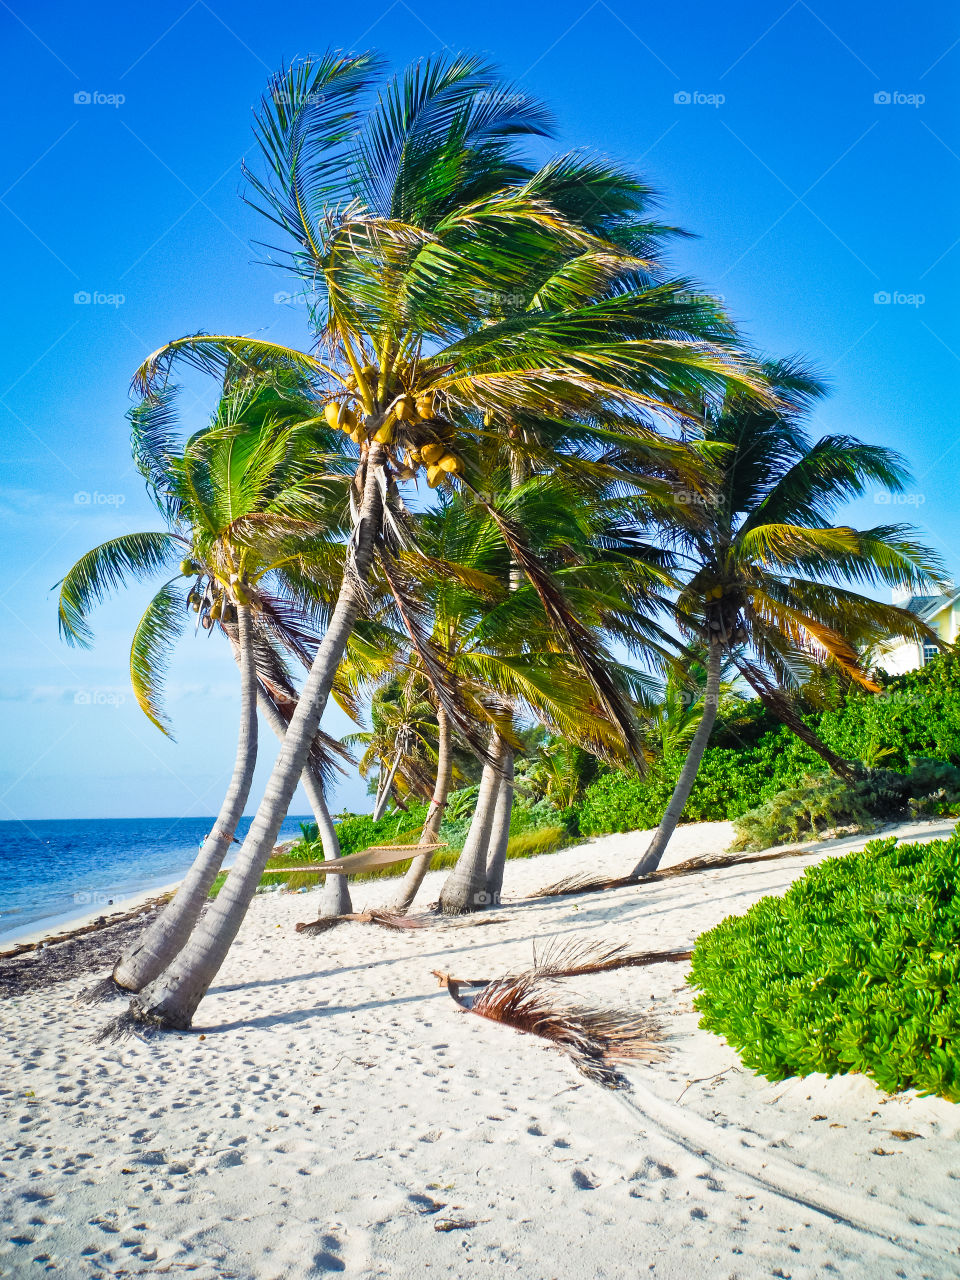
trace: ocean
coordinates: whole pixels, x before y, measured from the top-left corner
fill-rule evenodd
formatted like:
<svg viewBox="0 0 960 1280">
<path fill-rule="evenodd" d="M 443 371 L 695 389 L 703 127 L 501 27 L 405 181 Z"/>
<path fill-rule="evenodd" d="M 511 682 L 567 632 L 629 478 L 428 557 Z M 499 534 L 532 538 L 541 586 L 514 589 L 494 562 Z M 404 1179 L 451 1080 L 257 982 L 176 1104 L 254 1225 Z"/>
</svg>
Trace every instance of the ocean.
<svg viewBox="0 0 960 1280">
<path fill-rule="evenodd" d="M 192 863 L 201 841 L 214 824 L 214 817 L 180 819 L 131 819 L 0 821 L 0 944 L 15 942 L 18 936 L 61 927 L 70 921 L 101 909 L 105 915 L 121 900 L 164 886 L 182 877 Z M 281 840 L 299 835 L 299 822 L 308 818 L 288 817 L 281 831 Z M 244 817 L 237 830 L 241 841 L 252 820 Z M 233 860 L 229 854 L 225 866 Z"/>
</svg>

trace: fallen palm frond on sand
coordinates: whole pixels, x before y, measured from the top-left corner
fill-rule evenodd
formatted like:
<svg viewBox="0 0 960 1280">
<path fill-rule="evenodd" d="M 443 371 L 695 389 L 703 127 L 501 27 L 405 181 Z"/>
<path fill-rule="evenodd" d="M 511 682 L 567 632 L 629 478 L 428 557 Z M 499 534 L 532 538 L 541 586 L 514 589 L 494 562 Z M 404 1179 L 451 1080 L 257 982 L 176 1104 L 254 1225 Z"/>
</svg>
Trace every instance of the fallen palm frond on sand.
<svg viewBox="0 0 960 1280">
<path fill-rule="evenodd" d="M 400 931 L 423 928 L 428 922 L 418 918 L 400 915 L 373 909 L 357 913 L 346 913 L 342 915 L 330 917 L 322 917 L 314 921 L 295 924 L 295 932 L 310 935 L 322 933 L 336 926 L 347 922 L 376 924 L 386 928 Z"/>
<path fill-rule="evenodd" d="M 643 876 L 598 877 L 590 875 L 571 876 L 526 896 L 528 900 L 546 897 L 563 896 L 603 891 L 607 889 L 658 882 L 663 879 L 697 873 L 703 871 L 807 855 L 814 851 L 808 849 L 791 849 L 777 852 L 752 855 L 722 854 L 697 857 Z"/>
<path fill-rule="evenodd" d="M 443 971 L 432 971 L 461 1009 L 548 1040 L 555 1044 L 587 1078 L 611 1088 L 630 1087 L 616 1065 L 631 1061 L 655 1061 L 664 1056 L 659 1025 L 649 1016 L 615 1008 L 595 1009 L 565 1000 L 550 984 L 558 978 L 597 973 L 620 967 L 689 957 L 690 952 L 632 953 L 620 945 L 570 943 L 549 948 L 529 969 L 490 980 L 456 978 Z M 476 996 L 461 995 L 461 987 L 482 987 Z"/>
</svg>

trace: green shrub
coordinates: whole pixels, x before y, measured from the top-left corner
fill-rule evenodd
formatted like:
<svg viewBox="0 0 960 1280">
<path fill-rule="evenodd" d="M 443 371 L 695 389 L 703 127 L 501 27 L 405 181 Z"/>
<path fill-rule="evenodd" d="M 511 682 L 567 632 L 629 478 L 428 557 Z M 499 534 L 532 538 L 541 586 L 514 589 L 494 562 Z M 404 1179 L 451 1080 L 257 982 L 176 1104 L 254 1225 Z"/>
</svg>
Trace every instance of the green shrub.
<svg viewBox="0 0 960 1280">
<path fill-rule="evenodd" d="M 802 785 L 779 792 L 761 805 L 735 819 L 736 839 L 732 847 L 739 850 L 761 849 L 791 841 L 813 839 L 827 831 L 846 828 L 861 831 L 876 830 L 882 823 L 900 820 L 910 814 L 931 814 L 951 809 L 960 798 L 960 768 L 930 760 L 913 761 L 907 774 L 888 769 L 867 770 L 851 784 L 831 775 L 806 778 Z"/>
<path fill-rule="evenodd" d="M 723 1037 L 752 1069 L 774 1081 L 793 1074 L 863 1072 L 889 1093 L 911 1088 L 960 1102 L 960 834 L 945 841 L 897 846 L 895 839 L 875 840 L 862 852 L 826 861 L 808 870 L 782 897 L 764 897 L 743 916 L 729 917 L 696 940 L 689 982 L 701 991 L 693 1003 L 702 1016 L 700 1026 Z"/>
</svg>

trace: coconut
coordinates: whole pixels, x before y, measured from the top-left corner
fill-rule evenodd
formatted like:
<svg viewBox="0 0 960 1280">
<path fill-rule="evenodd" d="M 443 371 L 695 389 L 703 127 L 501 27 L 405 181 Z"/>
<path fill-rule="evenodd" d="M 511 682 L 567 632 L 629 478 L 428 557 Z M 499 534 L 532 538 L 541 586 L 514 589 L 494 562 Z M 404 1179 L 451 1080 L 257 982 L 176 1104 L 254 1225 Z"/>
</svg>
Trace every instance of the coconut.
<svg viewBox="0 0 960 1280">
<path fill-rule="evenodd" d="M 416 398 L 415 405 L 416 413 L 422 420 L 429 420 L 435 417 L 436 392 L 427 392 Z"/>
<path fill-rule="evenodd" d="M 213 620 L 210 614 L 204 614 L 200 621 L 202 626 L 205 630 L 209 630 L 213 625 Z"/>
<path fill-rule="evenodd" d="M 180 573 L 184 576 L 190 576 L 196 573 L 198 569 L 196 562 L 189 558 L 186 558 L 180 562 Z"/>
<path fill-rule="evenodd" d="M 446 478 L 446 472 L 439 465 L 431 465 L 427 467 L 427 477 L 428 483 L 431 488 L 435 488 Z"/>
<path fill-rule="evenodd" d="M 392 443 L 394 436 L 394 423 L 388 418 L 373 435 L 373 439 L 380 444 L 388 445 Z"/>
<path fill-rule="evenodd" d="M 429 465 L 437 463 L 447 452 L 446 446 L 440 443 L 429 443 L 421 447 L 420 451 L 423 462 Z"/>
<path fill-rule="evenodd" d="M 223 606 L 223 597 L 219 596 L 214 601 L 209 610 L 209 615 L 212 619 L 217 620 L 221 617 Z"/>
<path fill-rule="evenodd" d="M 337 429 L 340 425 L 341 406 L 336 401 L 330 401 L 324 406 L 323 413 L 324 418 L 331 429 Z"/>
<path fill-rule="evenodd" d="M 394 407 L 394 411 L 398 420 L 403 421 L 407 420 L 413 417 L 415 410 L 415 400 L 409 395 L 403 395 L 398 398 Z"/>
<path fill-rule="evenodd" d="M 458 473 L 461 465 L 459 458 L 450 453 L 446 453 L 437 461 L 437 466 L 447 473 Z"/>
</svg>

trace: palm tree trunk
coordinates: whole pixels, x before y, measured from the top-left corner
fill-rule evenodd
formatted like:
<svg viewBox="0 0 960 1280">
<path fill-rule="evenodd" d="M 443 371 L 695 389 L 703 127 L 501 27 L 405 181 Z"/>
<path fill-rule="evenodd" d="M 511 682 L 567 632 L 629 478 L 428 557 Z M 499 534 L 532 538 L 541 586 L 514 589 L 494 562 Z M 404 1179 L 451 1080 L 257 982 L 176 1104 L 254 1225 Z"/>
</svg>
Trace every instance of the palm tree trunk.
<svg viewBox="0 0 960 1280">
<path fill-rule="evenodd" d="M 632 871 L 630 878 L 647 875 L 657 870 L 685 807 L 692 789 L 717 716 L 723 654 L 723 645 L 714 642 L 709 649 L 703 714 L 692 741 L 680 775 L 664 815 L 644 856 Z"/>
<path fill-rule="evenodd" d="M 455 867 L 442 888 L 440 899 L 440 911 L 446 915 L 466 914 L 487 905 L 486 873 L 487 853 L 497 794 L 501 779 L 501 754 L 504 744 L 494 729 L 490 741 L 490 751 L 493 758 L 484 764 L 476 807 L 464 847 Z"/>
<path fill-rule="evenodd" d="M 514 795 L 514 752 L 505 742 L 502 747 L 502 762 L 503 774 L 497 796 L 490 834 L 486 876 L 487 893 L 492 904 L 499 904 L 501 896 Z"/>
<path fill-rule="evenodd" d="M 327 806 L 322 784 L 309 760 L 300 778 L 319 832 L 325 861 L 339 857 L 340 847 L 335 827 Z M 321 896 L 320 917 L 334 917 L 352 912 L 352 904 L 346 877 L 341 875 L 326 876 Z M 285 739 L 287 728 L 286 721 L 269 698 L 260 696 L 260 709 L 271 728 L 281 742 Z"/>
<path fill-rule="evenodd" d="M 237 605 L 241 695 L 240 726 L 233 774 L 214 826 L 172 901 L 123 955 L 114 969 L 113 980 L 121 988 L 136 992 L 148 985 L 173 961 L 190 936 L 233 839 L 237 825 L 248 799 L 257 759 L 257 675 L 252 642 L 252 625 L 248 606 Z"/>
<path fill-rule="evenodd" d="M 429 846 L 436 843 L 446 806 L 452 778 L 453 766 L 452 734 L 448 716 L 441 703 L 437 705 L 438 739 L 438 753 L 437 772 L 433 794 L 419 842 L 420 846 Z M 389 910 L 398 914 L 405 914 L 412 904 L 432 861 L 434 851 L 430 850 L 415 857 L 403 880 L 396 900 Z"/>
<path fill-rule="evenodd" d="M 365 597 L 365 588 L 383 515 L 381 492 L 377 473 L 383 458 L 383 447 L 373 443 L 367 455 L 361 503 L 338 599 L 306 680 L 262 800 L 241 851 L 215 903 L 171 966 L 130 1005 L 135 1018 L 166 1028 L 185 1029 L 224 960 L 252 901 L 301 775 L 346 646 Z"/>
<path fill-rule="evenodd" d="M 302 781 L 312 809 L 321 839 L 324 861 L 340 857 L 340 846 L 335 825 L 329 811 L 321 784 L 309 765 L 304 772 Z M 320 918 L 331 918 L 349 914 L 353 910 L 347 875 L 326 875 L 321 893 L 319 913 Z"/>
<path fill-rule="evenodd" d="M 392 765 L 386 778 L 381 780 L 377 790 L 377 797 L 372 815 L 373 821 L 377 821 L 384 816 L 390 799 L 393 782 L 401 764 L 402 752 L 398 750 L 396 754 Z"/>
</svg>

